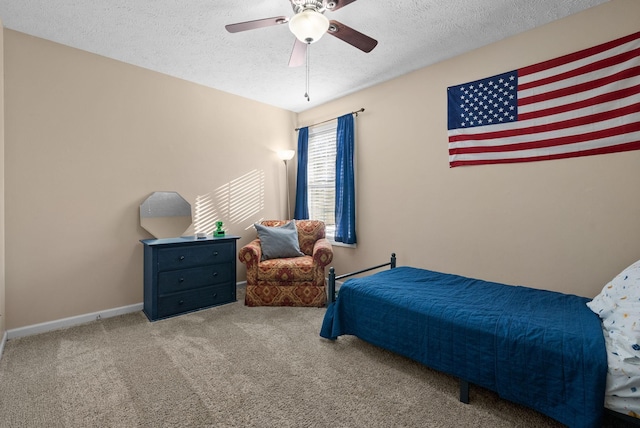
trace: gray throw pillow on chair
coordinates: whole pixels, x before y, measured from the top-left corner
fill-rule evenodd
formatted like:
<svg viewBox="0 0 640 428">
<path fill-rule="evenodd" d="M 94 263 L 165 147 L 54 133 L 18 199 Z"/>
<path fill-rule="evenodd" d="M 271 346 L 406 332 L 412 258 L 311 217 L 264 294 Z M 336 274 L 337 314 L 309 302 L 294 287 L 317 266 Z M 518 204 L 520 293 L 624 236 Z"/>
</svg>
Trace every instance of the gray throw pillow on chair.
<svg viewBox="0 0 640 428">
<path fill-rule="evenodd" d="M 295 221 L 291 221 L 283 226 L 271 227 L 262 225 L 258 223 L 253 224 L 258 234 L 258 238 L 260 239 L 262 254 L 261 260 L 265 260 L 277 258 L 297 257 L 305 255 L 300 250 L 298 239 L 298 235 Z"/>
</svg>

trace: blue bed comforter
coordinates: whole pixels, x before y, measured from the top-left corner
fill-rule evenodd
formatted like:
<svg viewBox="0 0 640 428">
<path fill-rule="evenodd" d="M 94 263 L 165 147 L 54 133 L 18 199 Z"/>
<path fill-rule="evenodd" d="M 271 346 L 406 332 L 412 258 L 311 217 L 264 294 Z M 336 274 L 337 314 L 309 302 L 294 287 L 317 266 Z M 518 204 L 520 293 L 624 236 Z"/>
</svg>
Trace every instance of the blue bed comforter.
<svg viewBox="0 0 640 428">
<path fill-rule="evenodd" d="M 571 427 L 601 427 L 607 367 L 606 351 L 599 318 L 586 306 L 587 298 L 554 292 L 501 284 L 409 267 L 399 267 L 362 278 L 350 279 L 341 286 L 338 299 L 328 307 L 321 331 L 321 337 L 335 339 L 341 335 L 354 335 L 373 344 L 416 360 L 428 366 L 497 392 L 501 397 L 537 410 Z"/>
</svg>

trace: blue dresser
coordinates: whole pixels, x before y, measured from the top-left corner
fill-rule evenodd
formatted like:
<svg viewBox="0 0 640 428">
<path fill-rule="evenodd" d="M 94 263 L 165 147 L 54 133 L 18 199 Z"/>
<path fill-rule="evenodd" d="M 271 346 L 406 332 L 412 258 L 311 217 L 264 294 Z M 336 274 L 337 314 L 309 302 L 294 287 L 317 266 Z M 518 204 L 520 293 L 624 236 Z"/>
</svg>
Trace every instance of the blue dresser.
<svg viewBox="0 0 640 428">
<path fill-rule="evenodd" d="M 236 242 L 239 236 L 226 236 L 219 238 L 198 239 L 191 237 L 140 240 L 144 246 L 144 312 L 149 320 L 153 321 L 236 301 Z"/>
</svg>

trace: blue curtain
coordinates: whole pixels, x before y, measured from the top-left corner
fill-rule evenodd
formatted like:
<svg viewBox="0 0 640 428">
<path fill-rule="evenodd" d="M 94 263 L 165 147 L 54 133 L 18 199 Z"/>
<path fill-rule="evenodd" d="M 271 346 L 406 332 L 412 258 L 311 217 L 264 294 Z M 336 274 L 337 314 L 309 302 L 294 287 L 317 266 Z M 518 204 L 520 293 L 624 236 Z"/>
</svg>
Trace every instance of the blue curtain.
<svg viewBox="0 0 640 428">
<path fill-rule="evenodd" d="M 299 128 L 298 141 L 298 147 L 296 191 L 296 197 L 294 213 L 294 219 L 298 219 L 300 220 L 309 218 L 308 201 L 307 169 L 308 161 L 308 127 Z"/>
<path fill-rule="evenodd" d="M 337 137 L 336 174 L 336 189 L 335 208 L 336 222 L 335 241 L 350 244 L 357 243 L 355 227 L 355 190 L 354 167 L 354 120 L 352 114 L 347 114 L 338 118 Z"/>
</svg>

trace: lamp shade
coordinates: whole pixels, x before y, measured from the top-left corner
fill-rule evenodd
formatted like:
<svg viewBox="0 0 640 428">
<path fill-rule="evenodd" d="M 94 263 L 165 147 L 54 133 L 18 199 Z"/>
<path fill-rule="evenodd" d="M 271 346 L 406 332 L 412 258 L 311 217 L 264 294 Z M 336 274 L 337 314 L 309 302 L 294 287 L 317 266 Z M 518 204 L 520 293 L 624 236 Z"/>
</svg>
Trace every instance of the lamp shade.
<svg viewBox="0 0 640 428">
<path fill-rule="evenodd" d="M 291 17 L 289 24 L 289 28 L 299 41 L 306 43 L 313 43 L 319 40 L 329 27 L 329 20 L 321 13 L 311 9 L 307 9 Z"/>
<path fill-rule="evenodd" d="M 279 158 L 284 161 L 292 159 L 295 153 L 295 151 L 293 150 L 279 150 L 278 153 Z"/>
</svg>

